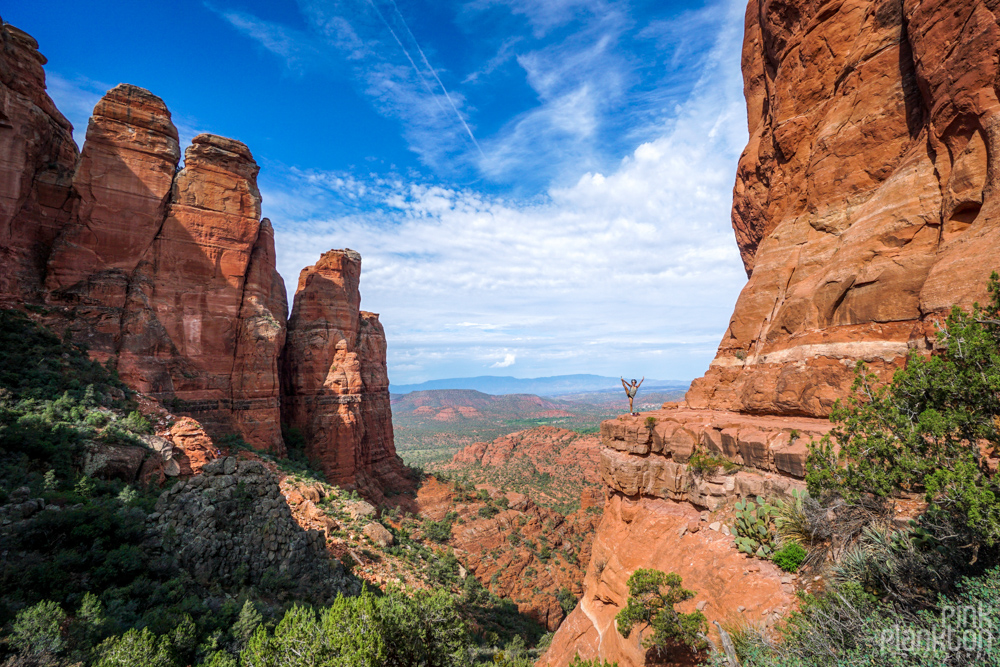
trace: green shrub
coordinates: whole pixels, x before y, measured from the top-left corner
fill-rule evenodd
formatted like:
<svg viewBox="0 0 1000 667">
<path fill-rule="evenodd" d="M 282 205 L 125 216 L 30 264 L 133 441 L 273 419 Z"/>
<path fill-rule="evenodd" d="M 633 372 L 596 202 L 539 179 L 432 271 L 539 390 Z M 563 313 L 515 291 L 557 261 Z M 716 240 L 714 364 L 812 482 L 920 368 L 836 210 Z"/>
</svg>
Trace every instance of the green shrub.
<svg viewBox="0 0 1000 667">
<path fill-rule="evenodd" d="M 707 630 L 707 620 L 699 610 L 685 615 L 676 611 L 674 605 L 694 597 L 695 593 L 681 587 L 681 577 L 674 573 L 666 573 L 657 570 L 640 568 L 634 571 L 627 581 L 629 596 L 626 605 L 615 617 L 617 630 L 625 638 L 629 637 L 634 626 L 640 623 L 648 623 L 653 631 L 652 635 L 643 640 L 644 647 L 662 650 L 673 645 L 685 645 L 696 651 L 704 649 L 706 645 L 701 637 Z"/>
<path fill-rule="evenodd" d="M 305 607 L 293 606 L 271 634 L 262 626 L 257 629 L 240 656 L 241 664 L 250 667 L 294 667 L 310 665 L 331 665 L 381 667 L 385 665 L 419 665 L 448 667 L 469 665 L 468 651 L 469 641 L 468 631 L 453 598 L 443 592 L 431 593 L 416 591 L 412 597 L 393 590 L 379 598 L 364 590 L 360 596 L 339 598 L 329 607 L 318 612 Z"/>
<path fill-rule="evenodd" d="M 443 521 L 438 521 L 426 520 L 423 524 L 423 534 L 426 539 L 440 543 L 446 543 L 451 537 L 451 532 L 452 522 L 446 517 Z"/>
<path fill-rule="evenodd" d="M 937 338 L 944 352 L 925 358 L 913 351 L 904 368 L 896 372 L 890 385 L 878 386 L 878 379 L 859 361 L 851 397 L 837 404 L 830 417 L 835 429 L 820 443 L 809 448 L 807 480 L 811 495 L 834 494 L 850 501 L 865 495 L 885 498 L 902 491 L 922 489 L 929 504 L 959 519 L 973 549 L 998 543 L 1000 539 L 1000 485 L 983 462 L 979 442 L 995 451 L 1000 445 L 1000 431 L 995 417 L 1000 414 L 1000 278 L 993 272 L 989 284 L 991 303 L 983 309 L 976 303 L 969 314 L 954 306 Z M 839 443 L 839 453 L 835 452 L 833 441 Z"/>
<path fill-rule="evenodd" d="M 569 664 L 569 667 L 618 667 L 618 663 L 614 661 L 614 663 L 598 659 L 586 660 L 581 659 L 578 653 Z"/>
<path fill-rule="evenodd" d="M 31 654 L 55 654 L 61 652 L 65 645 L 61 627 L 67 616 L 56 602 L 49 601 L 42 601 L 17 613 L 13 626 L 11 641 L 22 653 Z"/>
<path fill-rule="evenodd" d="M 780 568 L 787 572 L 795 573 L 806 557 L 807 553 L 805 549 L 797 543 L 793 542 L 789 542 L 780 549 L 776 551 L 772 557 L 773 562 Z"/>
<path fill-rule="evenodd" d="M 120 423 L 129 431 L 138 434 L 151 434 L 153 430 L 149 421 L 138 411 L 133 411 Z"/>
<path fill-rule="evenodd" d="M 109 638 L 96 649 L 97 657 L 93 667 L 135 667 L 139 665 L 146 667 L 176 667 L 177 663 L 173 657 L 169 640 L 164 637 L 158 637 L 144 627 L 142 630 L 130 629 L 122 636 Z"/>
<path fill-rule="evenodd" d="M 559 589 L 556 595 L 557 600 L 566 615 L 569 615 L 577 605 L 578 599 L 567 586 Z"/>
<path fill-rule="evenodd" d="M 687 464 L 689 470 L 699 475 L 711 475 L 717 473 L 720 469 L 726 474 L 734 472 L 738 470 L 740 466 L 723 457 L 713 455 L 695 450 L 689 458 Z"/>
</svg>

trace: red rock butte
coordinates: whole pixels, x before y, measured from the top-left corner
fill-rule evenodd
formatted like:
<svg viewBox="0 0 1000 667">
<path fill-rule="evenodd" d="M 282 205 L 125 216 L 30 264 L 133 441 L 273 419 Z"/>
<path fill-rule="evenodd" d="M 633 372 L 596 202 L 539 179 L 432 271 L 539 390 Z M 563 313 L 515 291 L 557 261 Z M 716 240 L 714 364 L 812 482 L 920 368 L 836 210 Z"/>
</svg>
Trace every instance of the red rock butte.
<svg viewBox="0 0 1000 667">
<path fill-rule="evenodd" d="M 123 83 L 107 93 L 94 108 L 82 150 L 78 152 L 70 125 L 45 92 L 44 58 L 33 38 L 9 24 L 2 24 L 0 62 L 0 306 L 29 308 L 57 332 L 66 332 L 101 360 L 113 360 L 122 379 L 177 413 L 195 417 L 213 437 L 235 432 L 256 448 L 282 454 L 282 385 L 290 389 L 284 417 L 307 435 L 307 454 L 335 481 L 380 497 L 382 483 L 401 482 L 402 463 L 395 454 L 389 405 L 385 337 L 376 315 L 359 311 L 360 256 L 350 251 L 332 251 L 304 272 L 289 331 L 286 326 L 287 304 L 284 282 L 275 267 L 274 232 L 268 219 L 261 219 L 261 198 L 256 181 L 259 169 L 248 147 L 239 141 L 209 134 L 197 135 L 185 150 L 183 169 L 177 131 L 164 101 L 144 89 Z M 345 259 L 340 290 L 327 287 L 333 257 Z M 341 409 L 311 409 L 330 400 Z"/>
<path fill-rule="evenodd" d="M 912 351 L 925 354 L 935 348 L 935 325 L 955 303 L 965 307 L 986 300 L 989 271 L 1000 268 L 1000 6 L 977 0 L 838 0 L 833 2 L 790 2 L 786 0 L 749 0 L 742 56 L 750 138 L 740 160 L 733 193 L 732 223 L 748 277 L 709 372 L 694 382 L 684 401 L 639 417 L 624 417 L 602 424 L 602 476 L 612 495 L 594 545 L 594 559 L 581 603 L 557 632 L 541 665 L 564 665 L 577 652 L 631 666 L 646 660 L 642 649 L 614 632 L 613 617 L 626 598 L 628 573 L 639 567 L 675 570 L 684 577 L 684 587 L 707 592 L 706 616 L 722 621 L 736 600 L 718 583 L 731 580 L 737 562 L 716 551 L 715 541 L 675 532 L 667 542 L 691 541 L 681 554 L 664 541 L 663 532 L 681 524 L 683 512 L 664 504 L 671 501 L 713 510 L 738 496 L 780 492 L 802 485 L 808 442 L 831 428 L 827 419 L 836 400 L 849 394 L 857 361 L 863 361 L 885 381 Z M 772 612 L 788 605 L 781 601 L 775 575 L 761 569 L 743 596 L 750 614 L 758 605 Z M 696 447 L 745 466 L 736 476 L 697 477 L 687 470 L 686 460 Z M 689 559 L 704 558 L 700 569 L 689 568 Z"/>
</svg>

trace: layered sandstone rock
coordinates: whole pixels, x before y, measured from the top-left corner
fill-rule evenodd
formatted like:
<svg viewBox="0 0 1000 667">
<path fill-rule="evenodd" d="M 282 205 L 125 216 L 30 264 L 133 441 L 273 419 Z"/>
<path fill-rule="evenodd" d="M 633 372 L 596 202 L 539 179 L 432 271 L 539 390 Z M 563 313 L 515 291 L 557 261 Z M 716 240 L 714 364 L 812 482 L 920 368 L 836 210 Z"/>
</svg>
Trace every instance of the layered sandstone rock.
<svg viewBox="0 0 1000 667">
<path fill-rule="evenodd" d="M 255 181 L 259 169 L 249 149 L 241 142 L 210 134 L 199 134 L 185 150 L 182 171 L 177 131 L 164 101 L 144 89 L 123 83 L 107 93 L 95 107 L 80 156 L 71 137 L 72 129 L 45 93 L 43 59 L 33 38 L 0 22 L 0 303 L 43 311 L 45 323 L 87 345 L 96 359 L 113 360 L 123 381 L 178 413 L 195 417 L 213 437 L 236 432 L 254 447 L 282 454 L 280 357 L 285 345 L 287 307 L 284 284 L 275 267 L 274 233 L 268 220 L 261 220 L 261 198 Z M 300 306 L 285 374 L 291 417 L 309 436 L 309 452 L 335 481 L 354 485 L 374 499 L 381 499 L 381 486 L 405 486 L 402 463 L 395 454 L 389 401 L 385 335 L 376 315 L 359 311 L 360 257 L 347 250 L 339 289 L 324 282 L 336 272 L 321 261 Z M 147 478 L 181 473 L 187 465 L 158 450 L 159 465 L 147 470 Z M 326 337 L 319 341 L 312 335 L 325 327 Z"/>
<path fill-rule="evenodd" d="M 38 50 L 37 42 L 21 30 L 0 21 L 0 303 L 8 306 L 38 297 L 47 256 L 58 233 L 70 218 L 74 199 L 71 184 L 77 160 L 77 148 L 72 136 L 72 126 L 58 110 L 45 91 L 44 57 Z"/>
<path fill-rule="evenodd" d="M 126 311 L 119 353 L 120 371 L 125 381 L 165 400 L 179 399 L 178 410 L 194 415 L 211 431 L 222 432 L 235 428 L 253 444 L 281 452 L 277 359 L 282 340 L 284 313 L 283 285 L 274 267 L 273 235 L 269 224 L 260 222 L 260 196 L 256 186 L 258 168 L 245 144 L 205 133 L 196 137 L 185 153 L 185 167 L 175 177 L 166 219 L 136 273 Z M 251 358 L 256 351 L 262 358 Z"/>
<path fill-rule="evenodd" d="M 347 249 L 327 251 L 316 263 L 301 272 L 288 327 L 287 340 L 282 361 L 284 365 L 284 390 L 283 417 L 288 424 L 301 430 L 306 442 L 306 454 L 324 473 L 331 483 L 357 487 L 370 498 L 381 499 L 381 489 L 401 486 L 403 464 L 395 452 L 389 401 L 385 336 L 376 314 L 360 311 L 359 285 L 361 258 L 357 252 Z"/>
</svg>

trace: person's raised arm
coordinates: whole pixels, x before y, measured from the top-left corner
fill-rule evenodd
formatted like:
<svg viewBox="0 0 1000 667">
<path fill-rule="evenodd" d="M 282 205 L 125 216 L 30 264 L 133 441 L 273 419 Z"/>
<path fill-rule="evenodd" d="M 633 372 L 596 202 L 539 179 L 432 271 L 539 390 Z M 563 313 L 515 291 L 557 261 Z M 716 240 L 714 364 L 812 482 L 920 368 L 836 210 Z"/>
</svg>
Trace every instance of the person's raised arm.
<svg viewBox="0 0 1000 667">
<path fill-rule="evenodd" d="M 644 380 L 644 375 L 636 387 L 637 388 L 641 385 Z"/>
</svg>

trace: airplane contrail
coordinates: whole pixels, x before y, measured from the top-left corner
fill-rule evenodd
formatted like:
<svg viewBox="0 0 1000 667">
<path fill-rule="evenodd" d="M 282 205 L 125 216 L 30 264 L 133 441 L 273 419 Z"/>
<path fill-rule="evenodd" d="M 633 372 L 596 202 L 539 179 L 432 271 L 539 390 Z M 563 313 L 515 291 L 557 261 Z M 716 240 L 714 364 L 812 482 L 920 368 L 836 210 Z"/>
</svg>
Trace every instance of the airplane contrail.
<svg viewBox="0 0 1000 667">
<path fill-rule="evenodd" d="M 445 97 L 479 153 L 485 160 L 485 156 L 471 129 L 458 109 L 442 81 L 434 68 L 430 63 L 404 18 L 394 0 L 389 0 L 393 7 L 400 21 L 407 32 L 423 62 L 439 85 Z M 376 7 L 377 12 L 403 50 L 410 62 L 416 68 L 413 60 L 388 23 Z M 418 74 L 423 78 L 423 73 L 418 70 Z M 370 3 L 374 4 L 373 0 L 369 0 Z"/>
<path fill-rule="evenodd" d="M 420 79 L 428 93 L 435 101 L 442 112 L 446 113 L 446 111 L 431 88 L 419 67 L 417 65 L 404 45 L 376 5 L 373 0 L 367 0 L 382 21 L 401 49 Z"/>
</svg>

